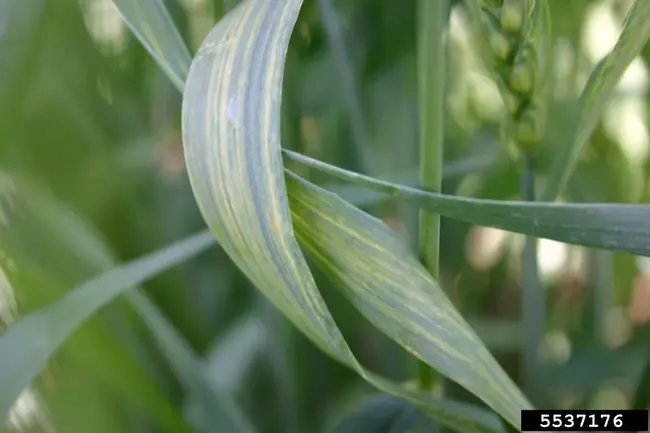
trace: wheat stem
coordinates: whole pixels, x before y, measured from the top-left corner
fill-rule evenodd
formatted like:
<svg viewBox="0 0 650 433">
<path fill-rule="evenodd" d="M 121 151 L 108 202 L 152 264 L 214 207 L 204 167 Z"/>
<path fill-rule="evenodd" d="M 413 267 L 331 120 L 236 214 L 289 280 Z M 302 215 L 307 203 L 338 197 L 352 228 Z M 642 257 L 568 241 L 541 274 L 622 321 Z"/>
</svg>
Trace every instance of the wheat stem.
<svg viewBox="0 0 650 433">
<path fill-rule="evenodd" d="M 418 54 L 419 66 L 418 75 L 420 162 L 420 184 L 422 189 L 435 192 L 441 192 L 443 163 L 444 122 L 445 70 L 446 66 L 445 59 L 446 55 L 444 33 L 447 15 L 448 0 L 420 0 L 418 4 Z M 423 264 L 435 279 L 439 280 L 439 252 L 440 218 L 438 214 L 420 210 L 419 217 L 418 245 L 420 258 Z M 419 384 L 424 389 L 429 389 L 435 381 L 435 372 L 427 365 L 420 362 L 419 373 Z"/>
<path fill-rule="evenodd" d="M 545 327 L 545 300 L 539 275 L 537 256 L 537 238 L 526 236 L 522 257 L 523 273 L 522 319 L 525 335 L 523 343 L 523 388 L 530 400 L 538 389 L 537 378 L 541 368 L 539 356 L 539 351 Z M 534 173 L 532 165 L 532 157 L 530 152 L 523 152 L 523 170 L 521 178 L 521 191 L 522 199 L 528 201 L 535 201 L 534 178 Z"/>
</svg>

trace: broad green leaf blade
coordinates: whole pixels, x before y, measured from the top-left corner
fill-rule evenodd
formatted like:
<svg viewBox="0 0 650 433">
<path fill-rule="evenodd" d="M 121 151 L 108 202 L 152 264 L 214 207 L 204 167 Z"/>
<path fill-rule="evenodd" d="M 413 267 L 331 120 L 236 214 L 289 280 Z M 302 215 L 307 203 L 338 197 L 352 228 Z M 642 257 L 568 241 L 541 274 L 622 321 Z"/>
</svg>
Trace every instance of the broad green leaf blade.
<svg viewBox="0 0 650 433">
<path fill-rule="evenodd" d="M 530 406 L 517 387 L 504 372 L 419 261 L 412 255 L 402 240 L 382 222 L 352 206 L 337 197 L 291 174 L 288 181 L 294 227 L 300 243 L 326 275 L 330 277 L 363 315 L 373 324 L 417 357 L 431 365 L 478 396 L 513 424 L 518 426 L 520 410 Z"/>
<path fill-rule="evenodd" d="M 614 204 L 569 204 L 487 200 L 433 193 L 376 179 L 357 173 L 348 171 L 284 149 L 286 156 L 336 177 L 414 203 L 423 208 L 439 213 L 444 216 L 473 224 L 492 227 L 536 237 L 552 239 L 561 242 L 636 254 L 650 256 L 650 205 Z"/>
<path fill-rule="evenodd" d="M 203 156 L 216 154 L 209 144 L 220 132 L 230 139 L 237 138 L 241 146 L 244 113 L 250 117 L 256 113 L 257 96 L 266 97 L 265 103 L 259 106 L 268 108 L 268 94 L 255 95 L 256 86 L 272 88 L 264 79 L 275 74 L 274 83 L 281 81 L 281 64 L 275 56 L 284 56 L 289 34 L 301 3 L 295 0 L 290 3 L 249 1 L 225 17 L 210 34 L 195 60 L 197 65 L 194 82 L 184 94 L 184 143 L 190 176 L 199 206 L 214 233 L 223 235 L 222 216 L 208 215 L 214 208 L 210 175 L 223 176 L 222 172 L 212 170 L 213 161 Z M 274 205 L 271 209 L 279 214 L 267 215 L 260 228 L 253 215 L 254 227 L 266 234 L 269 221 L 282 227 L 281 238 L 262 238 L 266 244 L 253 243 L 253 248 L 261 262 L 246 263 L 246 259 L 251 257 L 249 245 L 236 242 L 242 231 L 236 230 L 225 249 L 252 280 L 265 283 L 259 286 L 267 297 L 309 337 L 328 354 L 353 368 L 369 382 L 388 393 L 419 404 L 432 417 L 444 424 L 465 432 L 503 432 L 500 420 L 489 413 L 468 405 L 440 399 L 386 380 L 363 369 L 352 355 L 326 309 L 295 241 L 290 235 L 291 227 L 287 231 L 288 211 L 285 206 L 279 209 Z M 255 76 L 248 88 L 242 85 L 224 87 L 232 79 L 233 68 L 244 83 L 254 73 L 249 63 L 247 70 L 249 77 L 241 75 L 241 65 L 222 62 L 220 71 L 228 74 L 218 74 L 224 83 L 214 81 L 215 75 L 209 74 L 211 66 L 218 66 L 224 58 L 232 62 L 230 55 L 236 52 L 237 44 L 250 49 L 256 45 L 247 45 L 246 37 L 260 37 L 259 46 L 268 46 L 269 29 L 276 31 L 271 37 L 283 33 L 284 50 L 274 50 L 264 64 L 272 70 Z M 283 188 L 279 149 L 278 125 L 274 125 L 273 142 L 278 153 L 258 152 L 249 153 L 255 169 L 245 172 L 259 183 L 258 168 L 271 166 L 280 172 L 263 173 L 275 181 L 269 185 Z M 272 270 L 260 268 L 274 259 L 273 242 L 288 243 L 291 251 L 281 256 L 281 267 Z M 245 208 L 252 203 L 245 188 L 235 188 L 228 197 L 240 198 L 234 203 Z M 256 34 L 246 26 L 259 21 L 260 17 L 268 18 L 264 35 Z M 304 289 L 293 281 L 285 282 L 292 272 L 309 283 Z M 205 98 L 214 95 L 205 91 L 214 91 L 215 85 L 220 91 L 235 90 L 229 94 L 219 93 L 222 99 Z M 250 61 L 252 57 L 236 53 L 235 62 Z M 227 223 L 233 225 L 242 214 L 228 215 Z M 200 113 L 206 113 L 209 106 L 215 116 L 207 119 Z M 271 99 L 277 106 L 279 95 L 278 91 Z M 268 184 L 263 182 L 262 192 L 269 192 Z M 271 198 L 286 197 L 286 193 L 278 195 L 270 194 Z M 236 158 L 245 159 L 240 152 L 235 152 Z M 214 125 L 221 125 L 222 131 L 214 129 Z M 249 137 L 248 144 L 254 143 L 254 138 Z M 284 8 L 284 13 L 278 13 L 277 8 Z M 230 206 L 226 205 L 226 212 L 230 213 Z M 245 222 L 243 233 L 248 233 Z M 192 102 L 192 107 L 188 108 L 188 100 Z M 190 133 L 188 123 L 194 127 Z M 280 283 L 276 287 L 267 283 Z M 261 191 L 254 191 L 259 198 Z M 277 115 L 277 107 L 271 114 Z M 214 58 L 218 52 L 222 57 Z M 236 180 L 244 173 L 239 172 Z"/>
<path fill-rule="evenodd" d="M 328 355 L 354 369 L 371 384 L 388 393 L 413 402 L 442 423 L 467 432 L 502 431 L 498 419 L 483 411 L 467 405 L 437 399 L 426 393 L 417 392 L 373 374 L 361 367 L 351 352 L 322 299 L 300 248 L 294 236 L 284 176 L 280 144 L 280 90 L 282 86 L 282 68 L 290 35 L 302 2 L 298 0 L 279 1 L 247 0 L 226 16 L 207 36 L 191 66 L 183 101 L 183 132 L 186 160 L 191 183 L 201 212 L 226 253 L 265 296 L 309 338 Z"/>
<path fill-rule="evenodd" d="M 294 236 L 290 217 L 280 149 L 280 90 L 282 86 L 282 68 L 290 36 L 302 2 L 298 0 L 276 1 L 248 0 L 243 2 L 216 25 L 204 41 L 191 66 L 183 100 L 183 137 L 187 167 L 192 187 L 200 209 L 207 223 L 228 255 L 256 286 L 320 348 L 339 361 L 350 364 L 355 362 L 316 288 L 315 283 Z"/>
<path fill-rule="evenodd" d="M 94 313 L 130 288 L 175 265 L 199 253 L 215 243 L 210 233 L 201 233 L 123 266 L 114 269 L 76 287 L 57 303 L 26 316 L 0 336 L 0 352 L 4 358 L 0 368 L 0 418 L 5 419 L 13 403 L 21 392 L 40 371 L 47 360 L 70 334 Z"/>
<path fill-rule="evenodd" d="M 191 56 L 188 50 L 164 5 L 163 0 L 113 0 L 122 17 L 132 31 L 146 48 L 176 87 L 182 92 L 191 60 Z"/>
<path fill-rule="evenodd" d="M 348 418 L 344 420 L 334 429 L 332 433 L 404 433 L 409 431 L 423 420 L 423 415 L 407 402 L 397 399 L 385 394 L 379 394 L 372 397 L 367 401 L 353 414 Z"/>
<path fill-rule="evenodd" d="M 571 138 L 572 142 L 558 156 L 549 176 L 549 182 L 541 197 L 541 201 L 554 201 L 568 181 L 578 162 L 580 156 L 593 131 L 624 72 L 632 62 L 639 54 L 650 38 L 650 3 L 646 0 L 636 0 L 626 18 L 622 32 L 612 52 L 605 57 L 593 71 L 581 95 L 578 106 L 580 117 L 575 133 Z"/>
</svg>

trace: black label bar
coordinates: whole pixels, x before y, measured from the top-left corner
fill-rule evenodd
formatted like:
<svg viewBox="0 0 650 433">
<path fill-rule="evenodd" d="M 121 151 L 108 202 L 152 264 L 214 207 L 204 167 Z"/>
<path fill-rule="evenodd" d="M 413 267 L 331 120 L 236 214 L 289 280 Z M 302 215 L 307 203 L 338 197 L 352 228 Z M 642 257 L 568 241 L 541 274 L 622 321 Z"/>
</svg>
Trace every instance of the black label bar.
<svg viewBox="0 0 650 433">
<path fill-rule="evenodd" d="M 629 431 L 627 432 L 649 431 L 649 414 L 647 410 L 523 410 L 521 414 L 521 431 Z"/>
</svg>

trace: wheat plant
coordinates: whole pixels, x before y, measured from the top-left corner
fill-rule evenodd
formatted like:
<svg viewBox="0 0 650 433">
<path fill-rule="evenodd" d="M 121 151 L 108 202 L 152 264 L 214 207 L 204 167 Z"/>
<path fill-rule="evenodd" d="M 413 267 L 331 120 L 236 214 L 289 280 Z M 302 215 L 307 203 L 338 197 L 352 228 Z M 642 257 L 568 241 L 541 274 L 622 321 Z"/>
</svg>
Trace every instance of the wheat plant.
<svg viewBox="0 0 650 433">
<path fill-rule="evenodd" d="M 434 425 L 462 432 L 519 431 L 521 410 L 557 404 L 542 379 L 546 367 L 539 353 L 547 329 L 546 294 L 537 264 L 538 238 L 630 256 L 650 256 L 650 205 L 639 203 L 620 204 L 607 199 L 559 202 L 625 71 L 644 49 L 650 36 L 650 2 L 637 0 L 630 6 L 615 46 L 590 73 L 586 84 L 569 104 L 576 115 L 558 138 L 553 124 L 552 95 L 556 6 L 545 0 L 420 0 L 409 6 L 418 19 L 411 43 L 415 59 L 417 170 L 393 181 L 379 176 L 392 157 L 383 160 L 360 84 L 354 42 L 343 38 L 345 26 L 331 1 L 319 0 L 317 7 L 301 0 L 243 0 L 239 2 L 212 2 L 217 19 L 194 53 L 187 48 L 187 25 L 166 10 L 173 2 L 157 0 L 113 0 L 121 17 L 173 86 L 182 109 L 178 126 L 189 187 L 176 204 L 162 207 L 165 216 L 196 204 L 195 219 L 204 221 L 208 229 L 121 265 L 108 236 L 32 179 L 8 164 L 2 182 L 0 243 L 8 285 L 26 291 L 31 306 L 23 317 L 7 320 L 0 341 L 0 413 L 17 429 L 20 411 L 16 401 L 35 385 L 49 398 L 50 414 L 30 426 L 45 431 L 273 432 L 278 431 L 390 432 L 429 431 Z M 445 236 L 446 221 L 492 228 L 527 236 L 520 260 L 522 337 L 513 344 L 522 358 L 520 377 L 495 356 L 489 329 L 475 323 L 452 295 L 453 280 L 444 274 L 446 256 L 458 249 L 458 237 Z M 336 143 L 326 139 L 315 153 L 295 145 L 295 128 L 313 117 L 295 113 L 301 94 L 291 80 L 300 79 L 294 47 L 311 38 L 308 28 L 320 18 L 334 65 L 344 95 L 342 111 L 349 120 L 353 145 L 343 151 L 359 155 L 359 170 L 326 161 L 317 154 Z M 450 163 L 446 153 L 460 154 L 450 143 L 450 90 L 458 79 L 450 73 L 460 52 L 451 36 L 452 10 L 468 20 L 473 45 L 505 108 L 490 133 L 498 143 L 492 156 Z M 168 270 L 218 245 L 219 253 L 187 273 L 205 275 L 204 287 L 212 300 L 219 272 L 228 273 L 239 290 L 249 284 L 263 296 L 251 302 L 272 307 L 255 309 L 255 321 L 240 319 L 230 341 L 220 333 L 212 356 L 207 344 L 217 333 L 196 318 L 245 317 L 232 310 L 202 315 L 199 302 L 187 302 L 188 279 Z M 380 393 L 355 411 L 344 410 L 325 423 L 300 410 L 298 372 L 315 360 L 340 369 L 348 382 Z M 495 160 L 521 176 L 520 191 L 494 198 L 459 194 L 444 188 L 444 182 L 499 168 Z M 84 410 L 83 397 L 56 405 L 53 398 L 65 394 L 67 380 L 46 379 L 67 371 L 53 360 L 61 355 L 112 391 L 85 390 L 92 395 L 107 395 Z M 274 384 L 260 403 L 253 394 L 244 399 L 227 384 L 244 381 L 244 366 L 259 353 L 269 357 Z M 410 378 L 388 373 L 362 353 L 353 328 L 366 329 L 383 347 L 376 356 L 418 362 Z M 406 236 L 376 216 L 379 202 L 408 217 L 417 208 L 418 221 Z M 286 335 L 293 331 L 319 352 L 288 361 Z M 169 280 L 166 295 L 155 300 L 142 286 L 162 274 Z M 151 220 L 138 220 L 141 208 L 124 199 L 136 233 L 146 233 Z M 635 406 L 647 407 L 647 367 L 642 363 Z M 115 397 L 129 408 L 118 416 L 105 411 Z M 4 0 L 9 13 L 22 7 L 19 1 Z M 254 417 L 256 404 L 277 408 Z M 157 98 L 171 87 L 157 84 L 152 93 Z M 36 20 L 47 8 L 19 16 Z M 123 103 L 124 94 L 112 92 L 113 103 Z M 473 298 L 473 286 L 458 289 Z M 372 8 L 397 7 L 378 1 Z M 18 144 L 21 135 L 6 135 Z M 340 401 L 338 391 L 327 398 Z M 115 179 L 107 168 L 105 179 Z M 347 326 L 353 313 L 355 326 Z"/>
</svg>

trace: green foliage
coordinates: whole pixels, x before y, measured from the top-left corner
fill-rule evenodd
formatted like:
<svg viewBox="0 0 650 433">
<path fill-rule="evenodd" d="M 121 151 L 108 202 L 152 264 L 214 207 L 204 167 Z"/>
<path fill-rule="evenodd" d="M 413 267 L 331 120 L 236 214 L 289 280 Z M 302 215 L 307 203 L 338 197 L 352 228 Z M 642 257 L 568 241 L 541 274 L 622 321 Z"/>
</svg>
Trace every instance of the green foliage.
<svg viewBox="0 0 650 433">
<path fill-rule="evenodd" d="M 335 429 L 332 433 L 355 433 L 374 432 L 401 433 L 410 431 L 422 421 L 424 416 L 407 403 L 401 400 L 382 394 L 378 394 L 364 403 L 362 407 L 350 417 L 342 421 Z"/>
<path fill-rule="evenodd" d="M 650 3 L 636 0 L 627 16 L 621 34 L 612 52 L 605 57 L 592 72 L 578 102 L 580 117 L 574 133 L 571 135 L 570 146 L 566 146 L 567 151 L 557 158 L 557 162 L 550 174 L 552 180 L 547 186 L 542 196 L 542 200 L 553 200 L 562 190 L 575 167 L 584 147 L 597 124 L 607 103 L 611 98 L 614 90 L 626 69 L 644 47 L 650 38 Z"/>
<path fill-rule="evenodd" d="M 153 304 L 142 294 L 137 291 L 128 295 L 130 301 L 148 325 L 176 375 L 183 383 L 189 399 L 196 402 L 193 409 L 195 413 L 190 417 L 193 421 L 196 430 L 200 432 L 208 432 L 213 430 L 215 425 L 233 432 L 253 433 L 255 429 L 245 417 L 240 408 L 221 390 L 217 389 L 207 380 L 202 366 L 187 344 Z"/>
<path fill-rule="evenodd" d="M 268 49 L 286 44 L 301 3 L 275 4 L 261 1 L 244 4 L 215 27 L 200 48 L 189 74 L 184 93 L 183 128 L 188 169 L 197 200 L 205 218 L 221 245 L 253 283 L 302 331 L 318 346 L 332 357 L 356 370 L 371 383 L 383 390 L 410 399 L 444 423 L 474 432 L 479 426 L 458 424 L 459 416 L 448 409 L 374 375 L 361 367 L 348 347 L 319 293 L 311 273 L 293 234 L 287 194 L 294 200 L 293 227 L 306 249 L 319 257 L 318 262 L 337 254 L 341 246 L 348 245 L 357 238 L 366 236 L 376 243 L 375 249 L 349 250 L 353 257 L 366 256 L 371 268 L 364 269 L 363 275 L 379 277 L 378 271 L 387 271 L 386 277 L 351 285 L 362 304 L 357 306 L 374 324 L 381 323 L 384 332 L 420 357 L 479 394 L 515 425 L 520 409 L 528 405 L 487 352 L 480 352 L 482 345 L 449 304 L 427 302 L 429 311 L 405 311 L 378 314 L 409 293 L 385 300 L 378 306 L 373 304 L 377 291 L 389 294 L 397 287 L 422 287 L 422 293 L 411 302 L 420 302 L 437 289 L 431 280 L 417 280 L 410 276 L 424 271 L 389 267 L 396 257 L 382 256 L 381 252 L 395 251 L 399 244 L 379 232 L 363 235 L 355 224 L 368 224 L 361 215 L 346 214 L 341 207 L 343 202 L 325 209 L 314 208 L 325 200 L 314 190 L 305 195 L 299 183 L 289 183 L 285 190 L 280 154 L 278 135 L 279 102 L 271 92 L 259 92 L 255 89 L 280 86 L 284 49 Z M 321 265 L 349 285 L 360 278 L 341 265 L 354 263 L 347 259 Z M 309 215 L 327 215 L 343 223 L 315 231 L 320 224 Z M 451 348 L 459 339 L 475 350 L 478 358 L 468 357 Z M 265 22 L 269 27 L 258 33 L 250 33 L 243 30 L 257 22 Z M 419 315 L 441 321 L 434 326 L 418 325 Z M 250 59 L 258 52 L 263 53 L 254 64 Z M 385 290 L 377 285 L 377 281 L 387 284 Z M 236 177 L 242 182 L 223 182 Z M 387 278 L 397 273 L 397 282 Z M 307 216 L 305 226 L 298 223 Z M 231 161 L 232 165 L 219 163 L 225 160 Z M 438 350 L 430 351 L 432 342 Z M 223 89 L 215 93 L 207 89 Z M 367 256 L 374 251 L 377 257 Z M 222 202 L 213 197 L 224 197 Z M 410 261 L 409 267 L 418 268 Z"/>
<path fill-rule="evenodd" d="M 0 382 L 4 385 L 0 401 L 0 411 L 5 417 L 17 396 L 40 371 L 47 360 L 74 330 L 94 313 L 121 293 L 175 263 L 179 262 L 209 246 L 213 242 L 209 236 L 202 234 L 153 255 L 134 262 L 120 269 L 113 270 L 83 284 L 56 303 L 26 317 L 17 324 L 9 328 L 0 338 L 0 350 L 3 354 L 3 365 L 0 371 Z M 182 421 L 173 417 L 174 412 L 168 405 L 167 399 L 157 401 L 153 399 L 146 403 L 153 414 L 159 415 L 170 432 L 184 430 Z M 92 346 L 86 347 L 84 353 L 91 357 L 98 349 Z M 32 344 L 24 344 L 23 341 L 32 341 Z M 127 392 L 133 397 L 133 389 Z M 100 368 L 106 369 L 107 365 Z"/>
<path fill-rule="evenodd" d="M 420 207 L 453 218 L 473 224 L 494 227 L 528 235 L 547 238 L 569 243 L 650 256 L 650 226 L 646 217 L 650 209 L 648 205 L 575 204 L 532 203 L 511 201 L 507 202 L 467 198 L 433 193 L 414 188 L 375 179 L 356 173 L 347 171 L 286 150 L 285 155 L 292 159 L 319 169 L 339 178 L 406 200 L 412 201 Z"/>
<path fill-rule="evenodd" d="M 0 193 L 0 412 L 10 420 L 10 431 L 214 431 L 269 432 L 418 431 L 424 424 L 466 432 L 499 432 L 518 427 L 519 410 L 539 403 L 540 407 L 645 407 L 650 366 L 643 302 L 649 272 L 635 255 L 650 256 L 648 134 L 641 108 L 647 106 L 647 90 L 618 86 L 629 65 L 649 60 L 650 8 L 644 0 L 625 6 L 616 1 L 467 0 L 463 2 L 435 2 L 368 0 L 345 2 L 181 0 L 114 1 L 119 17 L 100 0 L 0 1 L 0 82 L 0 152 L 3 172 Z M 598 64 L 582 33 L 595 21 L 595 7 L 619 15 L 623 32 L 613 48 Z M 564 242 L 568 256 L 560 274 L 550 274 L 543 262 L 551 256 L 532 236 Z M 534 199 L 533 169 L 545 203 L 511 200 L 518 194 L 517 163 L 524 161 L 523 200 Z M 475 224 L 510 231 L 494 253 Z M 414 379 L 418 362 L 436 369 L 444 381 L 431 386 L 420 369 L 420 389 Z M 504 137 L 521 145 L 523 161 L 513 158 L 496 143 Z M 528 235 L 523 261 L 513 233 Z M 561 192 L 564 200 L 590 203 L 552 203 Z"/>
<path fill-rule="evenodd" d="M 177 29 L 165 8 L 164 3 L 160 0 L 150 0 L 134 2 L 127 0 L 116 0 L 115 4 L 131 29 L 152 56 L 156 59 L 175 86 L 181 91 L 188 72 L 187 67 L 191 59 L 190 54 L 179 34 Z"/>
</svg>

